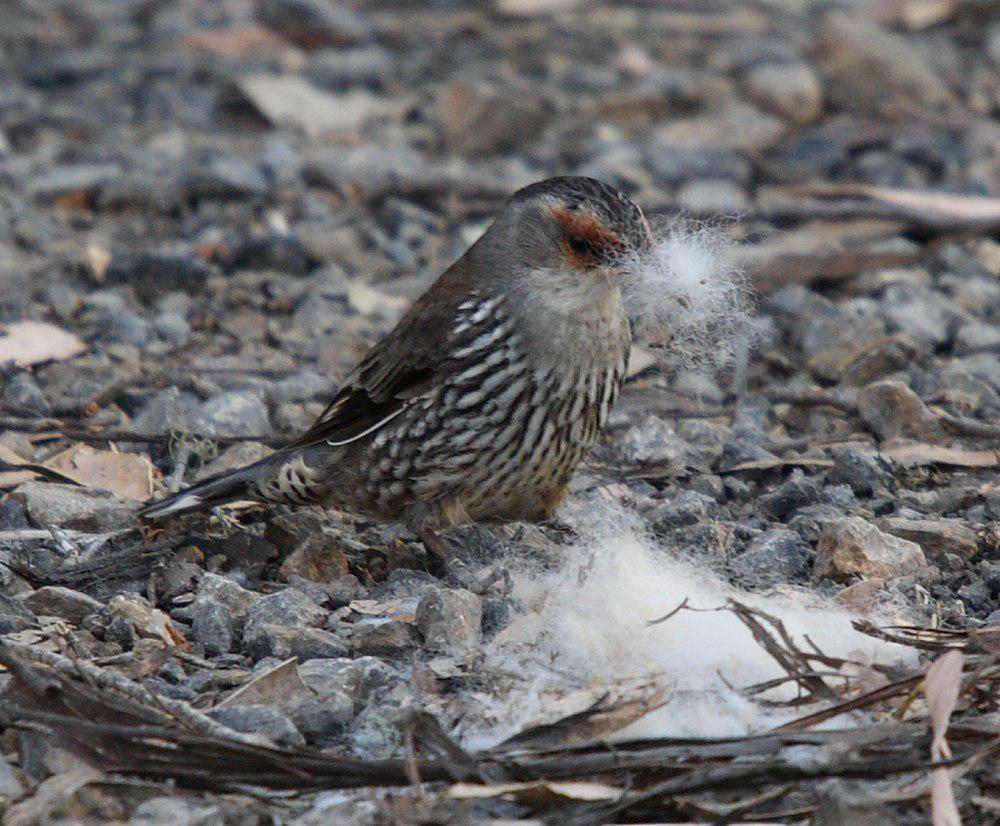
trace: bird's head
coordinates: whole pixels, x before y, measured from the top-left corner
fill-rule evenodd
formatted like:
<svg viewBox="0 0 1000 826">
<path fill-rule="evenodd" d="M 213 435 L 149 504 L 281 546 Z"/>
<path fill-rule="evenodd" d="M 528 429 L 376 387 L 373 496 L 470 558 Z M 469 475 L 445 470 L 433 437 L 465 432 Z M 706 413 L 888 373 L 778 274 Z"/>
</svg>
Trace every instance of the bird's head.
<svg viewBox="0 0 1000 826">
<path fill-rule="evenodd" d="M 607 184 L 589 177 L 567 176 L 539 181 L 515 193 L 482 240 L 493 253 L 503 250 L 509 261 L 508 271 L 521 280 L 530 282 L 533 289 L 556 290 L 563 295 L 577 295 L 582 301 L 596 289 L 619 288 L 624 263 L 651 250 L 652 240 L 649 225 L 640 208 L 625 195 Z"/>
</svg>

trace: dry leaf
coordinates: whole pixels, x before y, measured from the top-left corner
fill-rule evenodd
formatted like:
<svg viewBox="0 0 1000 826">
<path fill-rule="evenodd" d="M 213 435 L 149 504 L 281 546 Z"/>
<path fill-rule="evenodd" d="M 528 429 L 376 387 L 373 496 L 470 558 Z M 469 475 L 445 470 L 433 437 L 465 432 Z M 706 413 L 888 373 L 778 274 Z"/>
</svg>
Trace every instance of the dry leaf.
<svg viewBox="0 0 1000 826">
<path fill-rule="evenodd" d="M 620 789 L 602 783 L 578 781 L 539 781 L 535 782 L 519 782 L 485 785 L 470 783 L 458 783 L 449 788 L 449 796 L 454 799 L 465 800 L 489 799 L 504 796 L 512 797 L 523 803 L 557 802 L 561 800 L 569 800 L 585 802 L 609 802 L 618 800 L 622 793 Z"/>
<path fill-rule="evenodd" d="M 106 489 L 120 499 L 146 501 L 152 493 L 154 468 L 148 459 L 137 454 L 97 450 L 87 445 L 78 444 L 50 458 L 43 466 L 60 472 L 85 487 Z"/>
<path fill-rule="evenodd" d="M 792 187 L 790 191 L 800 194 L 822 197 L 856 197 L 870 200 L 894 207 L 903 215 L 917 217 L 926 222 L 935 219 L 939 222 L 948 222 L 971 227 L 1000 225 L 1000 197 L 964 195 L 946 192 L 913 190 L 846 183 L 842 184 L 814 184 Z"/>
<path fill-rule="evenodd" d="M 631 378 L 658 364 L 658 358 L 650 351 L 638 345 L 632 344 L 628 366 L 627 378 Z"/>
<path fill-rule="evenodd" d="M 726 473 L 750 470 L 764 470 L 789 466 L 818 467 L 831 467 L 836 463 L 829 459 L 809 457 L 775 457 L 749 461 L 727 468 L 721 469 L 719 473 Z"/>
<path fill-rule="evenodd" d="M 976 468 L 995 467 L 1000 466 L 1000 452 L 992 450 L 973 450 L 920 443 L 896 446 L 885 449 L 884 453 L 898 463 L 906 467 L 937 464 Z"/>
<path fill-rule="evenodd" d="M 931 719 L 932 732 L 931 757 L 936 760 L 951 757 L 951 751 L 946 739 L 949 720 L 959 697 L 962 677 L 963 657 L 959 651 L 951 650 L 936 659 L 927 670 L 924 688 Z M 932 771 L 931 794 L 932 822 L 936 826 L 961 826 L 961 818 L 955 802 L 950 773 L 945 767 Z"/>
<path fill-rule="evenodd" d="M 139 601 L 134 597 L 120 594 L 111 599 L 107 605 L 108 614 L 126 619 L 142 636 L 160 638 L 168 647 L 185 643 L 186 639 L 167 614 L 160 610 Z"/>
<path fill-rule="evenodd" d="M 0 364 L 13 360 L 18 366 L 25 367 L 51 361 L 67 360 L 86 352 L 86 346 L 81 339 L 57 326 L 45 322 L 31 321 L 20 321 L 3 327 L 4 334 L 0 336 Z"/>
<path fill-rule="evenodd" d="M 91 271 L 92 278 L 97 283 L 105 283 L 107 271 L 112 259 L 112 254 L 107 248 L 94 244 L 90 244 L 86 249 L 86 259 Z"/>
<path fill-rule="evenodd" d="M 574 9 L 582 5 L 587 0 L 496 0 L 495 5 L 496 11 L 501 14 L 520 17 L 546 16 L 556 13 Z"/>
<path fill-rule="evenodd" d="M 963 660 L 962 654 L 956 650 L 950 650 L 934 661 L 928 669 L 924 687 L 931 718 L 933 737 L 931 748 L 931 756 L 935 759 L 951 757 L 951 751 L 945 738 L 949 720 L 957 702 L 960 690 Z"/>
<path fill-rule="evenodd" d="M 217 704 L 217 707 L 260 704 L 271 705 L 281 708 L 298 704 L 305 700 L 314 697 L 314 693 L 302 682 L 298 671 L 296 658 L 290 658 L 253 679 Z"/>
<path fill-rule="evenodd" d="M 398 100 L 390 101 L 360 90 L 345 94 L 333 94 L 319 89 L 303 78 L 292 75 L 259 74 L 242 77 L 237 82 L 238 91 L 273 125 L 289 124 L 300 127 L 313 138 L 336 134 L 356 132 L 369 118 L 399 114 L 406 104 Z"/>
<path fill-rule="evenodd" d="M 950 772 L 943 767 L 932 771 L 931 788 L 931 802 L 932 822 L 933 826 L 961 826 L 961 816 L 955 801 Z"/>
</svg>

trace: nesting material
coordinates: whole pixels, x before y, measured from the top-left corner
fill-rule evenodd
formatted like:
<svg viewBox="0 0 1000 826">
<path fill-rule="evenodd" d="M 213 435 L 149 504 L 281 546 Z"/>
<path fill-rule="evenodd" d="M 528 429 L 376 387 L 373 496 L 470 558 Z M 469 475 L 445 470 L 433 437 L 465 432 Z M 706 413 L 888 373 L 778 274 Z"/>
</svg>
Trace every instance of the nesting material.
<svg viewBox="0 0 1000 826">
<path fill-rule="evenodd" d="M 625 300 L 640 335 L 662 348 L 669 367 L 674 370 L 683 369 L 718 370 L 728 365 L 749 347 L 752 338 L 750 320 L 753 301 L 747 278 L 735 265 L 734 247 L 719 226 L 673 222 L 666 226 L 654 229 L 655 242 L 650 253 L 630 257 L 626 262 Z"/>
<path fill-rule="evenodd" d="M 700 562 L 684 559 L 682 551 L 659 547 L 641 532 L 634 518 L 613 505 L 595 510 L 590 503 L 586 514 L 574 518 L 582 537 L 558 568 L 541 575 L 523 562 L 512 561 L 513 593 L 522 615 L 494 642 L 487 655 L 486 670 L 501 674 L 518 674 L 520 679 L 493 698 L 494 707 L 484 709 L 482 729 L 467 733 L 478 746 L 549 717 L 558 700 L 574 690 L 600 691 L 653 675 L 666 688 L 667 703 L 620 733 L 619 737 L 738 736 L 761 732 L 813 710 L 761 702 L 790 700 L 797 693 L 793 682 L 750 698 L 744 688 L 787 675 L 731 611 L 687 610 L 720 608 L 731 598 L 779 618 L 802 649 L 809 650 L 809 639 L 826 654 L 858 661 L 855 679 L 878 680 L 863 664 L 916 663 L 912 650 L 863 635 L 852 627 L 852 614 L 832 608 L 807 592 L 790 590 L 762 596 L 738 592 Z M 661 622 L 650 624 L 686 601 L 687 608 Z"/>
</svg>

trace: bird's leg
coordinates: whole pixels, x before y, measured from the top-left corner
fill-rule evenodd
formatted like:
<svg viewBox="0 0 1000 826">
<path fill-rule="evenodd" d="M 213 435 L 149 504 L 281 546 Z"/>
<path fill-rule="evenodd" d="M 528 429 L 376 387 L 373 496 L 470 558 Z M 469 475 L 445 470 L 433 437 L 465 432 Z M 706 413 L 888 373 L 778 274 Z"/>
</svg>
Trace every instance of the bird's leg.
<svg viewBox="0 0 1000 826">
<path fill-rule="evenodd" d="M 442 539 L 433 528 L 427 525 L 418 528 L 416 532 L 418 537 L 426 550 L 430 558 L 443 573 L 448 571 L 451 555 Z"/>
<path fill-rule="evenodd" d="M 436 570 L 431 572 L 443 577 L 450 573 L 455 559 L 433 526 L 448 522 L 443 520 L 444 510 L 440 502 L 421 502 L 411 506 L 404 519 L 405 524 L 413 530 L 424 547 L 428 554 L 429 561 Z"/>
</svg>

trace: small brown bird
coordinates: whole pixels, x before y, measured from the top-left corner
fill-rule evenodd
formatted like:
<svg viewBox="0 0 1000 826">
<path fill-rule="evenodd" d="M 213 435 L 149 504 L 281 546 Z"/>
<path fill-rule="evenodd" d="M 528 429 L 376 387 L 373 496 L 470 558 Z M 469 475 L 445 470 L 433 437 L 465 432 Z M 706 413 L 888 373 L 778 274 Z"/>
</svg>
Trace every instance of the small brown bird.
<svg viewBox="0 0 1000 826">
<path fill-rule="evenodd" d="M 623 194 L 594 178 L 558 176 L 517 191 L 482 236 L 417 300 L 394 329 L 369 351 L 313 426 L 296 441 L 255 464 L 210 478 L 142 510 L 140 516 L 156 518 L 207 508 L 235 500 L 301 505 L 322 503 L 423 529 L 471 521 L 538 520 L 551 516 L 561 502 L 571 477 L 605 423 L 626 374 L 631 335 L 621 291 L 624 259 L 649 250 L 652 241 L 649 226 L 640 209 Z"/>
</svg>

